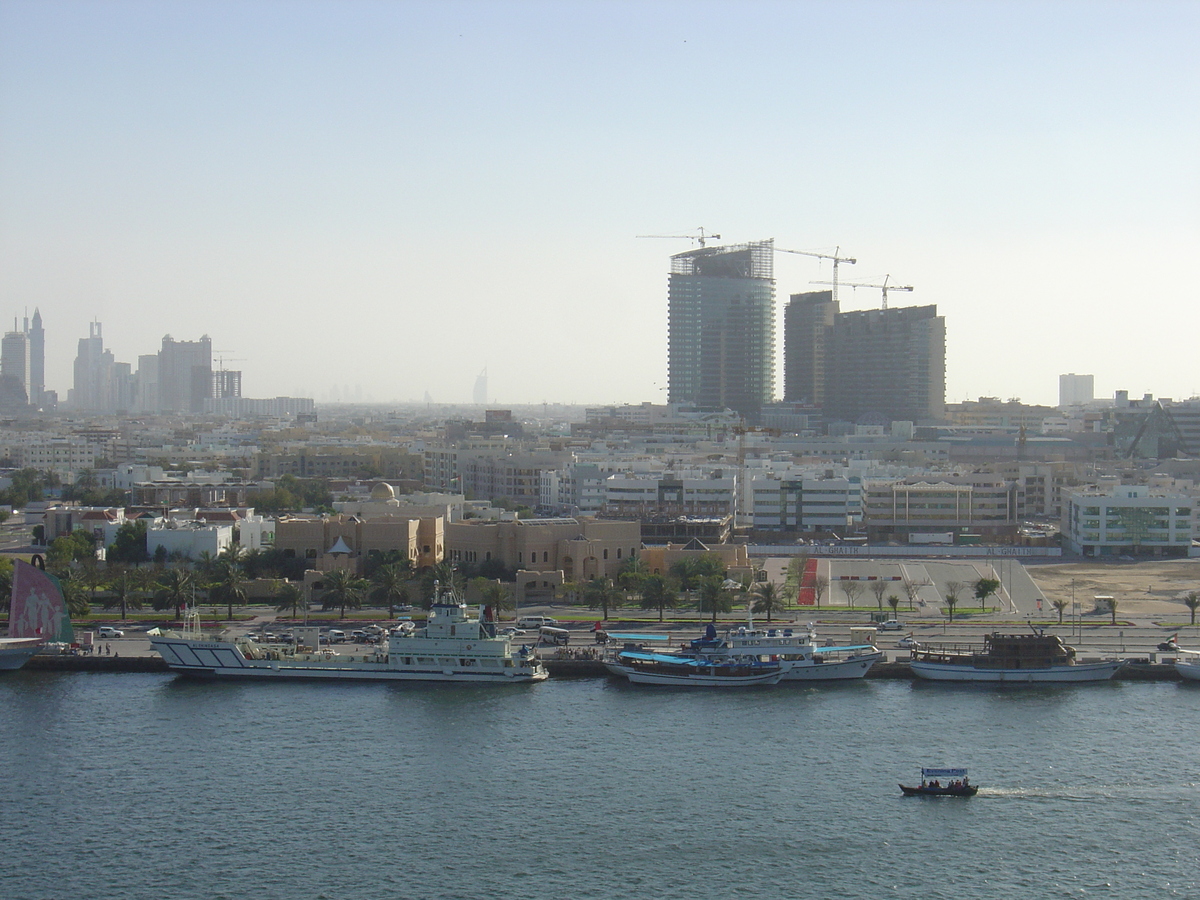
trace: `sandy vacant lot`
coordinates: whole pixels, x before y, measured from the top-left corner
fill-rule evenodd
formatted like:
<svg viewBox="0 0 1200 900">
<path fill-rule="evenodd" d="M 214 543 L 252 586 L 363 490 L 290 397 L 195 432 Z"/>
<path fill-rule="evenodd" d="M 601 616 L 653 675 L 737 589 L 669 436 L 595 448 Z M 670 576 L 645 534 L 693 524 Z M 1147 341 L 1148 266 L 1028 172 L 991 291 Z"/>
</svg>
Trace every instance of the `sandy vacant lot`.
<svg viewBox="0 0 1200 900">
<path fill-rule="evenodd" d="M 1190 591 L 1200 591 L 1200 558 L 1139 562 L 1100 562 L 1091 560 L 1054 564 L 1026 564 L 1026 570 L 1048 598 L 1071 598 L 1074 580 L 1074 597 L 1086 609 L 1090 609 L 1094 595 L 1110 595 L 1115 598 L 1123 615 L 1191 615 L 1180 599 Z"/>
</svg>

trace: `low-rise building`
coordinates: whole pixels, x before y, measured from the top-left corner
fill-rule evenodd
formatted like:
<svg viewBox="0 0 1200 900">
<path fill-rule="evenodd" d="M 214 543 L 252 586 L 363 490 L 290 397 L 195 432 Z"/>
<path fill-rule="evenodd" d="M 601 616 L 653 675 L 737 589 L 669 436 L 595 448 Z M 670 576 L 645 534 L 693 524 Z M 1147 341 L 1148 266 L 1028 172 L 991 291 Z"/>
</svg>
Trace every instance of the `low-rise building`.
<svg viewBox="0 0 1200 900">
<path fill-rule="evenodd" d="M 1193 514 L 1197 500 L 1185 494 L 1156 491 L 1144 486 L 1119 485 L 1106 490 L 1098 488 L 1067 491 L 1064 496 L 1062 531 L 1065 549 L 1087 556 L 1186 556 L 1191 552 L 1193 541 Z"/>
<path fill-rule="evenodd" d="M 913 535 L 951 534 L 956 541 L 966 538 L 989 543 L 1011 543 L 1016 537 L 1019 523 L 1015 483 L 994 475 L 978 473 L 965 476 L 945 476 L 934 479 L 918 478 L 869 484 L 866 489 L 864 516 L 870 542 L 909 542 Z"/>
<path fill-rule="evenodd" d="M 288 558 L 299 558 L 318 571 L 346 569 L 360 575 L 364 574 L 366 559 L 372 551 L 398 551 L 410 560 L 415 569 L 433 565 L 443 560 L 445 522 L 441 516 L 414 518 L 402 516 L 383 516 L 363 520 L 356 516 L 334 515 L 330 516 L 289 516 L 278 519 L 275 525 L 274 546 Z"/>
</svg>

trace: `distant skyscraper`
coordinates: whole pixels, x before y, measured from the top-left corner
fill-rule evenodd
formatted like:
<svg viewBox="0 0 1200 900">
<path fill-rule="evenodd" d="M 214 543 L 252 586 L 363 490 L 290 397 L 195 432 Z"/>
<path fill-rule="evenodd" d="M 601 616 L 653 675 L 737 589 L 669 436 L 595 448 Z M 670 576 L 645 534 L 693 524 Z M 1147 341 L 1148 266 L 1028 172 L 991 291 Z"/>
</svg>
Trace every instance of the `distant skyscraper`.
<svg viewBox="0 0 1200 900">
<path fill-rule="evenodd" d="M 756 420 L 763 405 L 772 401 L 774 390 L 774 307 L 773 244 L 771 240 L 747 244 L 697 249 L 672 256 L 668 300 L 668 400 L 672 402 L 733 409 L 750 420 Z"/>
<path fill-rule="evenodd" d="M 30 403 L 36 406 L 42 405 L 45 388 L 44 378 L 45 364 L 45 338 L 39 309 L 35 308 L 31 328 L 26 329 L 29 335 L 30 351 Z"/>
<path fill-rule="evenodd" d="M 176 341 L 168 334 L 163 339 L 159 357 L 158 377 L 160 410 L 172 412 L 202 412 L 205 401 L 212 396 L 213 380 L 211 339 L 205 334 L 198 342 Z"/>
<path fill-rule="evenodd" d="M 0 345 L 0 374 L 9 384 L 9 390 L 13 392 L 18 384 L 21 392 L 25 395 L 26 402 L 30 402 L 31 394 L 30 357 L 30 341 L 28 332 L 17 330 L 14 321 L 14 330 L 5 334 Z"/>
<path fill-rule="evenodd" d="M 486 405 L 488 398 L 488 381 L 487 368 L 485 367 L 477 377 L 475 383 L 473 393 L 473 402 L 478 405 Z"/>
<path fill-rule="evenodd" d="M 827 418 L 854 422 L 901 421 L 926 422 L 943 418 L 945 399 L 945 321 L 932 306 L 840 312 L 828 291 L 793 295 L 785 314 L 785 400 L 810 403 L 821 408 Z"/>
<path fill-rule="evenodd" d="M 71 405 L 75 408 L 84 410 L 109 411 L 115 409 L 115 362 L 112 352 L 104 350 L 101 323 L 93 322 L 89 324 L 89 337 L 79 339 L 77 355 L 74 364 L 74 387 L 69 395 Z"/>
<path fill-rule="evenodd" d="M 1063 407 L 1090 402 L 1094 399 L 1094 375 L 1077 375 L 1072 373 L 1059 375 L 1059 406 Z"/>
</svg>

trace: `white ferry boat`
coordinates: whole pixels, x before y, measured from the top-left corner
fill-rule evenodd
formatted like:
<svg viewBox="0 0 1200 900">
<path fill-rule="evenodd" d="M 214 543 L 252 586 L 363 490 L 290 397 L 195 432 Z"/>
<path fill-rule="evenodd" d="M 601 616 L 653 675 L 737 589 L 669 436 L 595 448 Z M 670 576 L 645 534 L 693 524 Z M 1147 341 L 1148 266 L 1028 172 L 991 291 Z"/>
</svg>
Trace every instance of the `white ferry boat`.
<svg viewBox="0 0 1200 900">
<path fill-rule="evenodd" d="M 1180 649 L 1176 651 L 1179 655 L 1175 662 L 1175 669 L 1183 679 L 1193 681 L 1200 681 L 1200 651 Z"/>
<path fill-rule="evenodd" d="M 985 636 L 983 647 L 961 646 L 924 646 L 913 649 L 910 665 L 914 674 L 925 679 L 943 681 L 1002 682 L 1097 682 L 1110 680 L 1124 664 L 1124 660 L 1109 660 L 1085 664 L 1077 663 L 1075 649 L 1066 645 L 1056 636 L 1036 632 L 1032 634 L 1005 634 L 995 633 Z"/>
<path fill-rule="evenodd" d="M 12 671 L 20 668 L 45 645 L 45 640 L 38 638 L 11 638 L 0 638 L 0 671 Z"/>
<path fill-rule="evenodd" d="M 319 647 L 316 628 L 296 629 L 297 645 L 262 645 L 245 636 L 232 639 L 199 633 L 197 614 L 191 613 L 184 633 L 166 632 L 151 636 L 151 645 L 174 671 L 182 674 L 210 678 L 316 679 L 335 681 L 436 681 L 500 683 L 504 684 L 543 681 L 549 675 L 530 646 L 515 648 L 509 636 L 497 636 L 494 622 L 469 614 L 466 606 L 450 590 L 437 590 L 425 626 L 408 632 L 398 628 L 390 633 L 387 641 L 361 653 L 345 654 Z"/>
<path fill-rule="evenodd" d="M 783 682 L 862 679 L 873 665 L 884 658 L 884 653 L 870 643 L 853 643 L 841 646 L 819 646 L 814 627 L 771 627 L 756 630 L 751 622 L 749 626 L 731 629 L 718 638 L 715 626 L 708 626 L 704 637 L 691 642 L 686 652 L 713 658 L 741 658 L 752 657 L 781 667 Z"/>
</svg>

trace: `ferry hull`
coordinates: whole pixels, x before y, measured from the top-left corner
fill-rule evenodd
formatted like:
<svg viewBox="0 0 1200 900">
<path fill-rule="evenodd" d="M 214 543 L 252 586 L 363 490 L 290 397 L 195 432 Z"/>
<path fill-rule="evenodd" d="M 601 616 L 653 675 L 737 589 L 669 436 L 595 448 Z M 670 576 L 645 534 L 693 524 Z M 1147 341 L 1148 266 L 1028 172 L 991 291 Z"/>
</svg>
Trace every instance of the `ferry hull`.
<svg viewBox="0 0 1200 900">
<path fill-rule="evenodd" d="M 649 671 L 615 663 L 606 663 L 606 667 L 610 673 L 628 678 L 631 683 L 666 686 L 729 688 L 777 684 L 783 676 L 783 672 L 778 670 L 761 674 L 730 676 L 706 675 L 697 673 L 680 675 Z"/>
<path fill-rule="evenodd" d="M 408 681 L 492 683 L 505 684 L 544 681 L 549 675 L 541 664 L 507 667 L 494 672 L 486 672 L 474 667 L 457 666 L 395 667 L 384 661 L 352 661 L 334 654 L 314 653 L 312 659 L 257 660 L 244 658 L 232 643 L 165 638 L 154 638 L 150 643 L 172 670 L 180 674 L 208 679 L 312 680 L 335 681 Z"/>
<path fill-rule="evenodd" d="M 1183 679 L 1193 681 L 1200 681 L 1200 663 L 1186 663 L 1178 660 L 1175 665 L 1175 669 Z"/>
<path fill-rule="evenodd" d="M 1124 663 L 1120 661 L 1024 669 L 978 668 L 974 666 L 913 661 L 909 664 L 914 674 L 923 679 L 939 681 L 1001 683 L 1075 683 L 1109 681 Z"/>
<path fill-rule="evenodd" d="M 789 668 L 785 662 L 785 670 L 782 678 L 782 682 L 849 680 L 864 678 L 872 666 L 883 658 L 884 654 L 880 653 L 828 662 L 816 663 L 806 661 L 792 664 Z"/>
<path fill-rule="evenodd" d="M 13 639 L 0 639 L 0 671 L 14 671 L 21 668 L 26 662 L 42 648 L 44 642 L 39 639 L 11 638 Z"/>
</svg>

